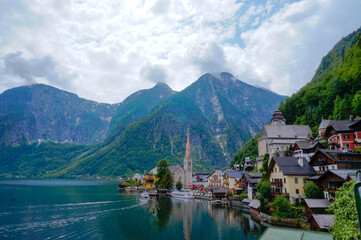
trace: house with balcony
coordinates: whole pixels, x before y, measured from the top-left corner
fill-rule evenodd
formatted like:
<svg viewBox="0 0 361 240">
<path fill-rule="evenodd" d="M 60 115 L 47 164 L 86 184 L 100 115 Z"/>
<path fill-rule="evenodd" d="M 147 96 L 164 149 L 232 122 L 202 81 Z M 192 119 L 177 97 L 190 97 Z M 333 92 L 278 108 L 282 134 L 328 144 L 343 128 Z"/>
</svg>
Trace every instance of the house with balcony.
<svg viewBox="0 0 361 240">
<path fill-rule="evenodd" d="M 355 153 L 351 152 L 334 150 L 318 149 L 315 154 L 311 158 L 309 164 L 313 167 L 317 174 L 324 174 L 327 170 L 344 169 L 361 169 L 361 153 Z"/>
<path fill-rule="evenodd" d="M 156 176 L 154 175 L 152 171 L 150 173 L 144 174 L 143 181 L 142 187 L 143 186 L 145 188 L 153 188 L 155 187 L 154 184 L 156 180 Z"/>
<path fill-rule="evenodd" d="M 331 150 L 346 150 L 350 151 L 356 148 L 361 148 L 361 120 L 353 120 L 352 116 L 350 116 L 350 120 L 326 120 L 320 123 L 320 128 L 322 124 L 322 129 L 318 128 L 324 138 L 327 138 Z"/>
<path fill-rule="evenodd" d="M 335 199 L 335 194 L 344 183 L 349 180 L 352 180 L 358 170 L 361 170 L 361 169 L 332 169 L 334 170 L 329 170 L 320 176 L 317 180 L 313 180 L 323 191 L 325 199 L 332 201 Z"/>
<path fill-rule="evenodd" d="M 310 166 L 305 158 L 287 157 L 273 157 L 268 168 L 267 175 L 270 179 L 272 190 L 273 195 L 288 195 L 292 204 L 296 203 L 305 198 L 303 187 L 306 182 L 308 177 L 316 174 L 315 170 Z"/>
<path fill-rule="evenodd" d="M 223 180 L 224 178 L 224 187 L 230 190 L 231 190 L 232 194 L 235 194 L 243 190 L 241 187 L 241 179 L 244 173 L 243 171 L 238 171 L 230 170 L 228 171 L 224 171 Z"/>
<path fill-rule="evenodd" d="M 198 172 L 194 174 L 193 173 L 192 181 L 192 185 L 198 188 L 207 188 L 208 186 L 208 181 L 207 177 L 209 176 L 209 173 L 203 172 Z"/>
<path fill-rule="evenodd" d="M 211 188 L 223 188 L 224 186 L 224 171 L 220 170 L 215 170 L 207 177 L 208 187 Z"/>
<path fill-rule="evenodd" d="M 315 153 L 317 149 L 322 149 L 324 148 L 322 144 L 318 141 L 304 140 L 300 141 L 296 141 L 294 145 L 293 145 L 291 149 L 292 151 L 292 156 L 297 157 L 304 157 L 309 162 L 311 158 Z"/>
<path fill-rule="evenodd" d="M 261 132 L 260 137 L 258 140 L 258 146 L 259 156 L 263 156 L 266 152 L 270 154 L 270 159 L 274 156 L 283 156 L 286 151 L 298 141 L 307 141 L 312 135 L 312 131 L 308 125 L 286 125 L 286 120 L 280 111 L 276 110 L 274 114 L 269 125 L 264 125 Z"/>
<path fill-rule="evenodd" d="M 248 199 L 252 200 L 256 194 L 256 184 L 262 180 L 262 173 L 253 173 L 245 172 L 242 177 L 241 180 L 241 187 L 245 193 L 246 192 L 248 195 Z"/>
</svg>

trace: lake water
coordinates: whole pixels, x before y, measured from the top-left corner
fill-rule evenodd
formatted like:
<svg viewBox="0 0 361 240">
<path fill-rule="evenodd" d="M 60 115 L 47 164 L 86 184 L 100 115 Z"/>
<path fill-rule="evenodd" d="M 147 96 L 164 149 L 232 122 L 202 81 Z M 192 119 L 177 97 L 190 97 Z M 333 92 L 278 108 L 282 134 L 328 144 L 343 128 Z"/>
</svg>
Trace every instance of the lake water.
<svg viewBox="0 0 361 240">
<path fill-rule="evenodd" d="M 210 205 L 208 201 L 198 200 L 184 200 L 167 197 L 152 198 L 148 203 L 139 202 L 140 194 L 136 193 L 118 192 L 116 183 L 89 181 L 55 180 L 0 180 L 0 239 L 138 239 L 208 239 L 257 239 L 266 228 L 251 219 L 249 215 L 238 209 L 215 207 Z"/>
</svg>

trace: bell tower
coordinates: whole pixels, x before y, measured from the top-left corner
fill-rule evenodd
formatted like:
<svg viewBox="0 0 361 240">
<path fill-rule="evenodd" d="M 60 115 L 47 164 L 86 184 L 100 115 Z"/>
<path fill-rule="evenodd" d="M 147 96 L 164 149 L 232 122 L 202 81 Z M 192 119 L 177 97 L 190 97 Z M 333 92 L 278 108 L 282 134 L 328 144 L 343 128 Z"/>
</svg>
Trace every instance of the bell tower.
<svg viewBox="0 0 361 240">
<path fill-rule="evenodd" d="M 185 175 L 184 188 L 188 188 L 191 184 L 192 186 L 192 160 L 190 144 L 189 127 L 188 129 L 187 140 L 185 157 L 184 158 L 184 169 Z"/>
</svg>

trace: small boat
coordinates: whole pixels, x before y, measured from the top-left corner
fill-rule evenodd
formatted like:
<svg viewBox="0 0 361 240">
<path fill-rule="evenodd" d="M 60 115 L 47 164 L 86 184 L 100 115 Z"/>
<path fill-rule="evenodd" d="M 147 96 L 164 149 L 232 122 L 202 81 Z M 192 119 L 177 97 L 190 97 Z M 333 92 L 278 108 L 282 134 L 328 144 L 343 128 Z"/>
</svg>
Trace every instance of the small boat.
<svg viewBox="0 0 361 240">
<path fill-rule="evenodd" d="M 221 200 L 214 200 L 209 202 L 212 204 L 221 204 Z"/>
<path fill-rule="evenodd" d="M 177 198 L 189 199 L 193 199 L 194 197 L 192 192 L 186 192 L 176 191 L 172 193 L 171 196 Z"/>
<path fill-rule="evenodd" d="M 140 201 L 148 201 L 150 199 L 149 194 L 150 193 L 144 192 L 141 194 Z"/>
</svg>

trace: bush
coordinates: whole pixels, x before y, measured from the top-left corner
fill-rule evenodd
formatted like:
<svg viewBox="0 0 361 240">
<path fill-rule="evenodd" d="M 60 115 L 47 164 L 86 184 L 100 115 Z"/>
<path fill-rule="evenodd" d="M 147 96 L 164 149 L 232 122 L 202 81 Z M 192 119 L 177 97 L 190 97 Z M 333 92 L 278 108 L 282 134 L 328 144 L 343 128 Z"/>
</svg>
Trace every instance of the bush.
<svg viewBox="0 0 361 240">
<path fill-rule="evenodd" d="M 179 179 L 176 183 L 176 188 L 177 190 L 181 190 L 183 186 L 181 181 Z"/>
<path fill-rule="evenodd" d="M 295 214 L 295 213 L 288 199 L 283 195 L 279 195 L 278 197 L 277 195 L 272 203 L 272 208 L 275 210 L 273 211 L 276 216 L 282 218 L 293 218 Z"/>
<path fill-rule="evenodd" d="M 321 189 L 313 182 L 307 182 L 304 186 L 304 190 L 306 198 L 313 199 L 323 199 L 323 193 Z"/>
<path fill-rule="evenodd" d="M 231 191 L 229 191 L 227 192 L 226 193 L 227 198 L 229 196 L 233 196 L 233 195 Z"/>
<path fill-rule="evenodd" d="M 256 184 L 257 190 L 266 200 L 270 200 L 272 196 L 272 191 L 270 183 L 268 179 L 263 179 L 262 181 Z"/>
<path fill-rule="evenodd" d="M 248 194 L 246 192 L 242 192 L 238 197 L 238 200 L 241 201 L 246 198 L 248 198 Z"/>
<path fill-rule="evenodd" d="M 129 187 L 130 185 L 130 183 L 128 182 L 123 182 L 122 185 L 122 187 Z"/>
</svg>

